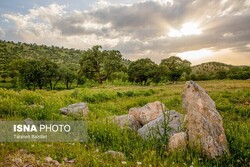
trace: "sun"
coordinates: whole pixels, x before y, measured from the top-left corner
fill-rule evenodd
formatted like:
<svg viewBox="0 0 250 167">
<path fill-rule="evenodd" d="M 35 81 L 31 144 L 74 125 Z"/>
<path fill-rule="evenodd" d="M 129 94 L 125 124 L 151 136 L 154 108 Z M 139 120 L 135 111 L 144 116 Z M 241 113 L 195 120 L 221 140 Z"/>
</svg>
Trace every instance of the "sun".
<svg viewBox="0 0 250 167">
<path fill-rule="evenodd" d="M 169 32 L 168 35 L 170 37 L 179 37 L 193 35 L 200 35 L 202 32 L 200 28 L 199 29 L 199 24 L 197 23 L 190 22 L 183 24 L 179 30 L 175 29 L 172 28 Z"/>
<path fill-rule="evenodd" d="M 191 61 L 196 61 L 201 59 L 205 59 L 213 55 L 213 51 L 212 51 L 209 49 L 201 49 L 199 50 L 188 51 L 186 52 L 178 53 L 177 56 L 183 59 L 185 59 Z"/>
</svg>

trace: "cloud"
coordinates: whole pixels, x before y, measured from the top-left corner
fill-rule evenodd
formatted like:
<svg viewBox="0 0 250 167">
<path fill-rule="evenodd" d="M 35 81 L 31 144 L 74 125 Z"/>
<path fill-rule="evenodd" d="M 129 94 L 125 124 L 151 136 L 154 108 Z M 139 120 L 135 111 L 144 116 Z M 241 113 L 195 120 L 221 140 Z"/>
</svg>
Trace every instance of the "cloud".
<svg viewBox="0 0 250 167">
<path fill-rule="evenodd" d="M 0 37 L 4 37 L 5 36 L 5 32 L 0 26 Z"/>
<path fill-rule="evenodd" d="M 21 41 L 55 45 L 85 49 L 97 44 L 103 45 L 105 49 L 118 49 L 128 58 L 135 59 L 145 57 L 149 57 L 158 62 L 162 59 L 179 53 L 204 49 L 208 49 L 214 52 L 226 55 L 238 53 L 234 55 L 248 55 L 250 50 L 250 33 L 249 29 L 250 25 L 249 18 L 250 20 L 249 0 L 243 0 L 239 1 L 231 0 L 222 0 L 224 1 L 212 0 L 208 1 L 204 0 L 145 0 L 136 2 L 128 0 L 123 4 L 113 0 L 100 0 L 95 3 L 87 10 L 82 11 L 76 10 L 70 11 L 66 5 L 59 5 L 55 3 L 48 6 L 32 8 L 26 14 L 14 13 L 6 13 L 1 16 L 7 20 L 6 24 L 15 23 L 15 28 L 4 33 L 14 33 Z M 184 31 L 183 25 L 195 25 L 196 29 L 194 33 Z M 173 30 L 181 32 L 180 36 L 170 35 Z M 189 26 L 190 31 L 194 31 L 193 26 Z M 226 49 L 231 52 L 221 52 Z"/>
</svg>

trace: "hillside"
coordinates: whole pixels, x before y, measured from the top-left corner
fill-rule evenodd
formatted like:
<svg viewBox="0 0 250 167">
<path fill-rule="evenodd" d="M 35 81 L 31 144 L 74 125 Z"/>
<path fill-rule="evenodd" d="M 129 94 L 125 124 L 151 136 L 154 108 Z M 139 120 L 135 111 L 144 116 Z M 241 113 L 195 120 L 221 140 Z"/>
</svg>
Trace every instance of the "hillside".
<svg viewBox="0 0 250 167">
<path fill-rule="evenodd" d="M 63 63 L 70 66 L 74 66 L 79 65 L 79 59 L 80 61 L 82 51 L 81 50 L 62 48 L 54 46 L 50 46 L 33 44 L 28 44 L 19 42 L 17 43 L 5 41 L 0 40 L 0 58 L 1 56 L 0 63 L 0 67 L 2 67 L 10 62 L 14 59 L 24 58 L 25 59 L 33 59 L 46 58 L 54 62 L 59 63 Z"/>
<path fill-rule="evenodd" d="M 21 43 L 22 42 L 15 43 L 13 42 L 0 40 L 0 71 L 2 70 L 3 66 L 15 59 L 37 59 L 44 58 L 49 59 L 49 60 L 58 64 L 64 64 L 64 65 L 76 68 L 79 66 L 79 61 L 83 52 L 83 50 L 76 49 L 72 48 L 71 49 L 62 47 L 54 46 L 50 46 L 33 44 Z M 131 61 L 126 59 L 122 59 L 123 63 L 127 66 L 131 63 Z"/>
<path fill-rule="evenodd" d="M 45 58 L 60 65 L 62 64 L 76 71 L 79 69 L 79 61 L 83 54 L 83 50 L 75 49 L 72 48 L 70 49 L 62 47 L 41 45 L 33 44 L 22 43 L 20 42 L 16 43 L 8 41 L 4 41 L 0 40 L 0 73 L 2 77 L 6 79 L 5 72 L 8 68 L 11 61 L 19 59 L 36 59 L 34 60 Z M 235 66 L 222 63 L 218 62 L 209 62 L 207 63 L 203 63 L 199 65 L 192 66 L 191 80 L 200 80 L 223 79 L 228 78 L 233 79 L 245 79 L 249 78 L 249 66 Z M 128 67 L 132 61 L 122 58 L 122 62 L 125 67 Z"/>
<path fill-rule="evenodd" d="M 204 75 L 211 75 L 215 74 L 220 71 L 227 71 L 231 68 L 235 66 L 231 65 L 230 65 L 218 62 L 209 62 L 207 63 L 203 63 L 198 65 L 192 66 L 192 74 L 202 75 L 206 74 Z"/>
</svg>

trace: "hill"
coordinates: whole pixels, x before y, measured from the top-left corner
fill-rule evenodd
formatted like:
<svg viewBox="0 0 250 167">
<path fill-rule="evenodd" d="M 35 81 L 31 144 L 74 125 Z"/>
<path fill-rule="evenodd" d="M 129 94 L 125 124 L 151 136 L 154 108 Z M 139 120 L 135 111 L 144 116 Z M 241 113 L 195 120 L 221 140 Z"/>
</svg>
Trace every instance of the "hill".
<svg viewBox="0 0 250 167">
<path fill-rule="evenodd" d="M 80 61 L 83 51 L 83 50 L 76 49 L 72 48 L 67 48 L 55 46 L 50 46 L 33 44 L 21 43 L 22 42 L 15 43 L 11 41 L 6 41 L 0 40 L 0 71 L 2 71 L 4 67 L 4 65 L 6 65 L 10 62 L 15 59 L 37 59 L 44 58 L 49 59 L 49 60 L 58 64 L 63 64 L 69 67 L 78 68 L 79 64 L 79 59 Z M 126 59 L 122 59 L 123 63 L 127 66 L 131 63 L 131 61 Z"/>
<path fill-rule="evenodd" d="M 77 66 L 79 65 L 79 61 L 81 57 L 82 52 L 81 50 L 62 48 L 64 47 L 51 46 L 32 44 L 23 43 L 19 42 L 17 43 L 6 41 L 4 41 L 0 40 L 0 68 L 3 68 L 4 65 L 7 64 L 13 60 L 22 58 L 23 59 L 36 59 L 45 58 L 57 63 L 63 63 L 67 65 L 68 66 Z"/>
<path fill-rule="evenodd" d="M 209 62 L 207 63 L 203 63 L 198 65 L 192 66 L 192 74 L 207 74 L 211 75 L 215 74 L 220 71 L 224 70 L 225 71 L 229 71 L 230 68 L 235 67 L 232 65 L 230 65 L 218 62 Z"/>
</svg>

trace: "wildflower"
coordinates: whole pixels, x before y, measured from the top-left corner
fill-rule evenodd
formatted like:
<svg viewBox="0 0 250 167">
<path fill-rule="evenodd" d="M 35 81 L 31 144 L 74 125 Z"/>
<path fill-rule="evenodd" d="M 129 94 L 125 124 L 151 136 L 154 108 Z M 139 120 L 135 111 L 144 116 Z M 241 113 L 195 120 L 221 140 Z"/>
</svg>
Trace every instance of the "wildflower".
<svg viewBox="0 0 250 167">
<path fill-rule="evenodd" d="M 123 165 L 127 164 L 126 161 L 122 161 L 122 164 L 125 164 Z"/>
<path fill-rule="evenodd" d="M 142 165 L 142 162 L 137 161 L 137 165 Z"/>
<path fill-rule="evenodd" d="M 99 149 L 96 149 L 95 152 L 99 152 Z"/>
</svg>

